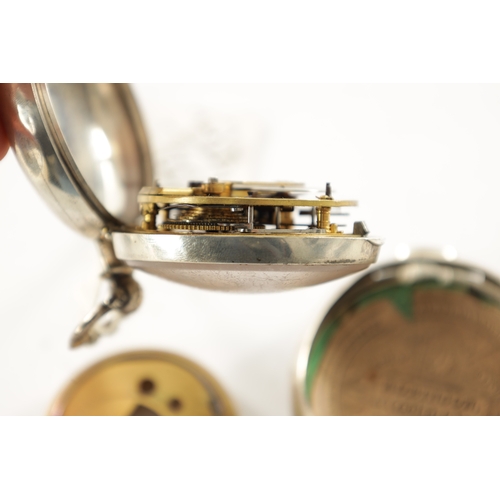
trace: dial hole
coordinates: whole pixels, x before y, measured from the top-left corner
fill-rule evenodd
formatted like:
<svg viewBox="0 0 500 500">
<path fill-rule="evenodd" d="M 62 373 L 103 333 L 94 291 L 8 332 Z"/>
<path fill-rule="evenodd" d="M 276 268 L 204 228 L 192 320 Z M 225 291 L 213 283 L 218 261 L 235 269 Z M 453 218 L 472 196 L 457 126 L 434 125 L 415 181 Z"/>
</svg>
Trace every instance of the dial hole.
<svg viewBox="0 0 500 500">
<path fill-rule="evenodd" d="M 179 399 L 175 398 L 171 398 L 173 399 L 169 400 L 168 405 L 169 409 L 175 412 L 180 411 L 180 410 L 182 407 L 182 403 Z"/>
<path fill-rule="evenodd" d="M 151 394 L 155 389 L 155 385 L 153 381 L 149 379 L 145 379 L 140 382 L 139 387 L 140 392 L 144 394 Z"/>
</svg>

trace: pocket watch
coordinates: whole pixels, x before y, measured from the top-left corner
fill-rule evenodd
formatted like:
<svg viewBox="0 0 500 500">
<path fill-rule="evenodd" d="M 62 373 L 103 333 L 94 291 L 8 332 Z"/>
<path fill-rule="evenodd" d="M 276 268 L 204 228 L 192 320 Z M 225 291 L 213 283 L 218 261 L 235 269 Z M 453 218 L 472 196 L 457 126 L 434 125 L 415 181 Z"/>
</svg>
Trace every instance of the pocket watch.
<svg viewBox="0 0 500 500">
<path fill-rule="evenodd" d="M 153 167 L 146 134 L 131 89 L 125 84 L 35 84 L 2 84 L 0 91 L 1 120 L 20 165 L 45 200 L 67 225 L 98 242 L 104 265 L 103 278 L 108 286 L 107 296 L 79 325 L 71 340 L 72 347 L 93 342 L 103 333 L 105 324 L 114 314 L 123 315 L 136 311 L 142 300 L 141 288 L 131 274 L 136 269 L 188 285 L 214 290 L 250 292 L 269 292 L 319 284 L 365 269 L 377 259 L 381 241 L 369 236 L 364 222 L 355 222 L 350 233 L 340 231 L 340 225 L 330 220 L 341 213 L 342 207 L 351 206 L 356 202 L 333 199 L 329 184 L 319 192 L 307 191 L 302 184 L 280 183 L 261 183 L 212 179 L 193 182 L 186 187 L 174 188 L 155 185 Z"/>
</svg>

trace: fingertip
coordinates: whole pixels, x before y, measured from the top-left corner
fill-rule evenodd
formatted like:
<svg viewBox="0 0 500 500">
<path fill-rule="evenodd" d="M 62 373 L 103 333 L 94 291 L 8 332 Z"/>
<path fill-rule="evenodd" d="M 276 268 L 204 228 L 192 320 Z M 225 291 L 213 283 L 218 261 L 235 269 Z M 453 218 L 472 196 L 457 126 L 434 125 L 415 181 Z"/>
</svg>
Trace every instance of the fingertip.
<svg viewBox="0 0 500 500">
<path fill-rule="evenodd" d="M 7 137 L 4 131 L 1 122 L 0 125 L 0 160 L 4 158 L 8 151 L 9 147 L 9 142 Z"/>
</svg>

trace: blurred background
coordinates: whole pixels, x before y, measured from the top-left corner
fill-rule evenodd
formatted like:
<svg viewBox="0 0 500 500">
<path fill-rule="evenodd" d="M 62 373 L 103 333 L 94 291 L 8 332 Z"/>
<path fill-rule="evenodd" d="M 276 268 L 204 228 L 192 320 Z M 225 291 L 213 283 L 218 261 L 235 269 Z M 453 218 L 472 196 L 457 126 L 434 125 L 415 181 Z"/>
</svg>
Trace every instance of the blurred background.
<svg viewBox="0 0 500 500">
<path fill-rule="evenodd" d="M 136 84 L 132 86 L 145 122 L 157 172 L 155 177 L 164 186 L 175 187 L 214 176 L 227 180 L 285 180 L 303 182 L 315 187 L 331 182 L 335 197 L 359 200 L 360 207 L 352 210 L 352 220 L 365 220 L 373 235 L 384 238 L 380 262 L 388 262 L 412 249 L 456 250 L 459 259 L 500 275 L 500 232 L 496 227 L 500 201 L 497 191 L 500 178 L 500 85 L 302 85 Z M 101 268 L 96 245 L 62 224 L 36 193 L 10 152 L 0 164 L 0 379 L 0 415 L 44 415 L 58 392 L 84 368 L 110 355 L 133 349 L 160 349 L 183 355 L 207 369 L 225 388 L 241 415 L 292 415 L 292 391 L 295 363 L 300 343 L 315 330 L 332 303 L 357 277 L 353 276 L 315 287 L 270 295 L 228 294 L 199 290 L 135 272 L 145 292 L 142 308 L 121 323 L 117 332 L 92 346 L 69 350 L 70 333 L 96 301 Z"/>
</svg>

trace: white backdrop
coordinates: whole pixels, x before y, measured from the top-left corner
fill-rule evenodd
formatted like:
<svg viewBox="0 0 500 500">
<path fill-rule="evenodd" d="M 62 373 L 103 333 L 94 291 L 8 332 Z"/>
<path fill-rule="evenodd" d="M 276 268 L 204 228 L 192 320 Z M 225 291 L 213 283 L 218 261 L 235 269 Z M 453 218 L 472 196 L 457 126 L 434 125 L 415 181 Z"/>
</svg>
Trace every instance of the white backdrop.
<svg viewBox="0 0 500 500">
<path fill-rule="evenodd" d="M 366 221 L 373 234 L 385 238 L 380 261 L 392 260 L 397 244 L 436 249 L 453 244 L 461 258 L 500 276 L 500 231 L 497 226 L 500 149 L 500 85 L 179 85 L 139 84 L 133 86 L 149 132 L 159 180 L 166 185 L 184 185 L 186 181 L 216 175 L 223 178 L 302 181 L 318 186 L 330 181 L 338 197 L 359 199 L 360 207 L 354 211 L 354 219 Z M 132 349 L 155 348 L 183 354 L 208 369 L 228 391 L 241 415 L 291 414 L 293 371 L 300 341 L 318 324 L 328 307 L 354 277 L 316 287 L 271 295 L 234 295 L 198 290 L 137 273 L 145 293 L 143 307 L 122 322 L 117 333 L 90 347 L 71 350 L 67 347 L 72 329 L 92 305 L 96 294 L 100 265 L 95 245 L 67 227 L 45 206 L 10 153 L 0 165 L 0 415 L 44 414 L 57 392 L 78 372 L 105 356 Z"/>
</svg>

